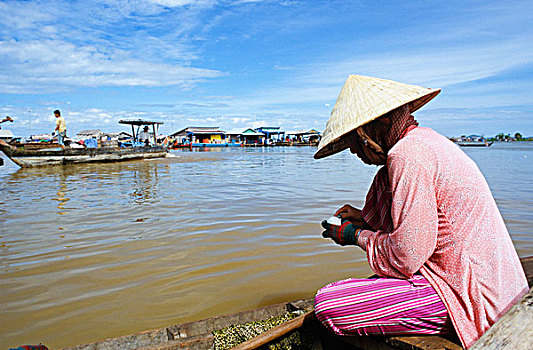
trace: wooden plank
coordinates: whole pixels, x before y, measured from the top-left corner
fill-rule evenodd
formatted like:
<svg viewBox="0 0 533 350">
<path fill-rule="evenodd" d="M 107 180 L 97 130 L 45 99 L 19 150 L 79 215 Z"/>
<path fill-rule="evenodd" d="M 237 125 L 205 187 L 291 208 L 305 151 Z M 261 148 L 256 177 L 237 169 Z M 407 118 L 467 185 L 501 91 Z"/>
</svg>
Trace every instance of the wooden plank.
<svg viewBox="0 0 533 350">
<path fill-rule="evenodd" d="M 360 349 L 383 350 L 397 350 L 398 348 L 392 345 L 386 343 L 381 337 L 373 336 L 356 336 L 350 337 L 337 335 L 330 333 L 326 335 L 320 335 L 326 345 L 325 349 Z M 338 344 L 348 344 L 350 348 L 339 345 Z M 336 340 L 337 344 L 336 344 L 331 342 Z"/>
<path fill-rule="evenodd" d="M 528 350 L 532 348 L 533 340 L 533 288 L 531 288 L 528 293 L 491 327 L 470 349 L 473 350 L 499 350 L 503 349 L 516 350 Z"/>
<path fill-rule="evenodd" d="M 433 335 L 428 335 L 426 336 L 404 336 L 400 337 L 398 336 L 386 338 L 385 342 L 393 346 L 397 349 L 429 350 L 438 349 L 455 350 L 459 350 L 463 349 L 462 346 L 455 343 L 441 336 Z"/>
</svg>

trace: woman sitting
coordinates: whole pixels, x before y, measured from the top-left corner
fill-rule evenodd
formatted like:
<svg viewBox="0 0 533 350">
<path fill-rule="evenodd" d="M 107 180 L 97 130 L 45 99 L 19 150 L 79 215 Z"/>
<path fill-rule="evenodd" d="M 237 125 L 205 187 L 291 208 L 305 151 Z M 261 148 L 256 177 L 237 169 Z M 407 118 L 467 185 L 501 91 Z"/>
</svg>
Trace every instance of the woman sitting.
<svg viewBox="0 0 533 350">
<path fill-rule="evenodd" d="M 322 324 L 339 335 L 367 335 L 436 334 L 456 332 L 464 347 L 468 348 L 518 300 L 528 291 L 528 285 L 517 254 L 487 183 L 475 163 L 447 138 L 428 128 L 420 127 L 411 114 L 437 95 L 441 91 L 361 76 L 349 76 L 332 112 L 315 158 L 325 157 L 348 148 L 365 163 L 382 166 L 375 176 L 362 211 L 346 204 L 334 213 L 343 219 L 340 227 L 323 222 L 326 231 L 322 234 L 341 245 L 356 245 L 366 251 L 368 262 L 379 279 L 349 279 L 329 284 L 318 291 L 315 300 L 315 313 Z"/>
</svg>

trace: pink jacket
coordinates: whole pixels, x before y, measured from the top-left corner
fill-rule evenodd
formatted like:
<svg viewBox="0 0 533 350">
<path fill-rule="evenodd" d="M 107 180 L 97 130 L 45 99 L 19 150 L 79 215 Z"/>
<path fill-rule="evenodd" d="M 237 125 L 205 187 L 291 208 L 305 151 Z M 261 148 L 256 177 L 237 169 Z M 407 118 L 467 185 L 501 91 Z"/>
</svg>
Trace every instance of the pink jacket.
<svg viewBox="0 0 533 350">
<path fill-rule="evenodd" d="M 469 158 L 452 142 L 429 128 L 418 127 L 411 131 L 389 151 L 387 164 L 392 195 L 391 212 L 394 230 L 390 233 L 366 230 L 359 235 L 359 245 L 366 250 L 369 264 L 376 274 L 385 277 L 409 278 L 418 271 L 431 283 L 445 304 L 463 346 L 468 348 L 518 300 L 528 291 L 527 281 L 515 249 L 487 183 L 475 163 Z"/>
</svg>

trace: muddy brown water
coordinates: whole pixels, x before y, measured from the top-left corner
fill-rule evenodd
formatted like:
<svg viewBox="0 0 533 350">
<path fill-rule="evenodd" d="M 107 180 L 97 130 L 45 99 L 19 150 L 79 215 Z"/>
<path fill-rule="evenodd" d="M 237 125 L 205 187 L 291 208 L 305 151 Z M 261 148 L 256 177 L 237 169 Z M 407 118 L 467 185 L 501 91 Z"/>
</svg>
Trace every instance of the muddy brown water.
<svg viewBox="0 0 533 350">
<path fill-rule="evenodd" d="M 6 158 L 0 174 L 0 349 L 41 342 L 54 349 L 285 301 L 312 297 L 317 289 L 330 282 L 349 277 L 362 277 L 371 274 L 362 251 L 353 247 L 340 247 L 321 237 L 320 222 L 346 202 L 360 207 L 377 168 L 364 165 L 347 151 L 319 161 L 311 159 L 315 148 L 307 147 L 252 148 L 227 148 L 204 152 L 172 151 L 173 157 L 158 160 L 31 169 L 19 169 Z M 520 256 L 533 255 L 533 189 L 531 180 L 533 152 L 533 143 L 495 144 L 489 148 L 464 149 L 478 164 L 490 185 Z"/>
</svg>

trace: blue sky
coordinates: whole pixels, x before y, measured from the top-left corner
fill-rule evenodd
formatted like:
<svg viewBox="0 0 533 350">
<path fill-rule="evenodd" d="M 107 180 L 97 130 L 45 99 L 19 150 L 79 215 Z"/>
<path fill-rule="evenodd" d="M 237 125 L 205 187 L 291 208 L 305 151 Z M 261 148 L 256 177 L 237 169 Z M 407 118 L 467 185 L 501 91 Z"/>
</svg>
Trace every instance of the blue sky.
<svg viewBox="0 0 533 350">
<path fill-rule="evenodd" d="M 500 132 L 533 135 L 533 1 L 372 1 L 166 0 L 83 0 L 79 1 L 0 1 L 0 115 L 11 115 L 16 122 L 1 124 L 18 136 L 48 132 L 55 128 L 52 110 L 60 109 L 66 119 L 70 137 L 82 130 L 120 131 L 125 129 L 116 122 L 121 119 L 142 118 L 165 122 L 160 131 L 167 134 L 189 126 L 218 126 L 225 130 L 264 126 L 280 126 L 287 131 L 315 128 L 323 130 L 336 99 L 348 74 L 361 74 L 434 88 L 442 88 L 441 94 L 415 114 L 420 123 L 448 136 L 477 133 L 492 136 Z"/>
</svg>

